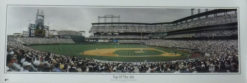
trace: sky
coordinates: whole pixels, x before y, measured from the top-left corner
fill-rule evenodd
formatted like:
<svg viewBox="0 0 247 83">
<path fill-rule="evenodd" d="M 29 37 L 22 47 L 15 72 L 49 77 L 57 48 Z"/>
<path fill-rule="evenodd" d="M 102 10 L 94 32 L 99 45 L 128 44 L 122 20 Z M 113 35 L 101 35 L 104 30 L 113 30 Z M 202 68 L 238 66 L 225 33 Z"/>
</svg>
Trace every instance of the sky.
<svg viewBox="0 0 247 83">
<path fill-rule="evenodd" d="M 186 9 L 156 8 L 126 8 L 120 7 L 116 8 L 112 7 L 72 7 L 71 6 L 67 7 L 30 7 L 24 6 L 26 7 L 18 6 L 9 6 L 7 10 L 7 34 L 9 35 L 15 33 L 21 33 L 28 30 L 28 25 L 35 22 L 35 17 L 38 9 L 44 11 L 45 19 L 45 25 L 48 25 L 50 28 L 50 30 L 67 30 L 84 31 L 86 32 L 85 36 L 90 36 L 89 31 L 91 27 L 91 23 L 94 23 L 98 21 L 98 16 L 111 15 L 116 15 L 116 16 L 120 15 L 120 22 L 140 22 L 149 23 L 164 22 L 168 22 L 172 21 L 191 15 L 191 13 L 190 9 Z"/>
</svg>

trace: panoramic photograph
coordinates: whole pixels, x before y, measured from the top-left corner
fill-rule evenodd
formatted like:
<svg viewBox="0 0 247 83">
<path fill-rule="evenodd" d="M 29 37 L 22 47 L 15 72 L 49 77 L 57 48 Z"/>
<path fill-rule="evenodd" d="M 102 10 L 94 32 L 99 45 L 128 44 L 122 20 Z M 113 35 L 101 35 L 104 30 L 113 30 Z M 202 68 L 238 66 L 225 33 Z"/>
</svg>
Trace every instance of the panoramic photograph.
<svg viewBox="0 0 247 83">
<path fill-rule="evenodd" d="M 156 73 L 160 74 L 167 73 L 217 73 L 239 73 L 239 36 L 237 9 L 198 8 L 141 8 L 135 7 L 131 8 L 119 7 L 112 7 L 62 6 L 55 7 L 37 6 L 9 6 L 7 10 L 7 21 L 6 34 L 7 40 L 6 55 L 6 63 L 5 72 L 62 72 L 95 73 Z"/>
</svg>

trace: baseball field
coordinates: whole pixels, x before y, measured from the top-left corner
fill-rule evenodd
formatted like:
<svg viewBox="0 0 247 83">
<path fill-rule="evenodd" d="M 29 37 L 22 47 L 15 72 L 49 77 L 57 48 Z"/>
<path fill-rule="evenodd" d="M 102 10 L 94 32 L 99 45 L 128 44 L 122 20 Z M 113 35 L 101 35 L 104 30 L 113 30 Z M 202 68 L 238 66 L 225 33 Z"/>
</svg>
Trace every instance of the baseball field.
<svg viewBox="0 0 247 83">
<path fill-rule="evenodd" d="M 30 47 L 41 51 L 50 52 L 67 56 L 77 56 L 89 58 L 94 58 L 99 60 L 116 61 L 123 61 L 134 62 L 151 61 L 155 62 L 156 61 L 161 61 L 178 60 L 185 59 L 192 54 L 189 54 L 189 53 L 171 48 L 158 47 L 154 46 L 150 46 L 138 44 L 127 44 L 109 43 L 85 43 L 81 44 L 59 44 L 39 45 L 32 45 L 28 47 Z"/>
</svg>

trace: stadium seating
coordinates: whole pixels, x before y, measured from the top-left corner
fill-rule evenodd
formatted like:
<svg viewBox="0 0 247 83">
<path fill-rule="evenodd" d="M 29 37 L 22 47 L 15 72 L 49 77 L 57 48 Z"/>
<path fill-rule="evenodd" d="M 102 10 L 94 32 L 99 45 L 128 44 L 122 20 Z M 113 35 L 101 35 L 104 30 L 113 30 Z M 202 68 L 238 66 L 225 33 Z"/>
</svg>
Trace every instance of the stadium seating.
<svg viewBox="0 0 247 83">
<path fill-rule="evenodd" d="M 99 40 L 103 40 L 99 42 L 105 42 L 107 38 L 119 43 L 141 43 L 144 45 L 187 50 L 196 49 L 197 54 L 193 54 L 201 56 L 198 58 L 188 58 L 184 60 L 176 60 L 168 61 L 150 62 L 147 61 L 143 62 L 130 62 L 112 61 L 99 60 L 94 58 L 84 58 L 77 56 L 64 55 L 47 52 L 43 52 L 23 45 L 24 44 L 42 44 L 65 43 L 74 43 L 78 40 L 60 38 L 62 39 L 28 38 L 16 38 L 10 37 L 8 38 L 7 59 L 7 64 L 6 64 L 8 72 L 112 72 L 125 73 L 123 72 L 132 73 L 170 73 L 179 72 L 183 73 L 194 72 L 239 72 L 238 41 L 237 15 L 235 10 L 222 15 L 214 14 L 207 14 L 207 12 L 200 17 L 190 16 L 185 20 L 177 20 L 173 22 L 163 23 L 97 23 L 93 24 L 90 32 L 96 34 L 90 37 L 88 41 L 96 42 Z M 111 35 L 115 33 L 122 34 L 120 35 Z M 209 39 L 201 39 L 203 38 L 211 38 Z M 134 34 L 132 35 L 126 35 L 128 34 Z"/>
</svg>

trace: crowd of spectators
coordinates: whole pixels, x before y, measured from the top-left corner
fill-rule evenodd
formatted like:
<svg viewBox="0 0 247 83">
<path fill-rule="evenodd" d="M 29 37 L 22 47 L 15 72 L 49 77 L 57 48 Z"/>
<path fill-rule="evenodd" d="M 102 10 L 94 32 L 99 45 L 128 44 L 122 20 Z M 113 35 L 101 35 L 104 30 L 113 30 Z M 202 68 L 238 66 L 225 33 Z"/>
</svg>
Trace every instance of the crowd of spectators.
<svg viewBox="0 0 247 83">
<path fill-rule="evenodd" d="M 199 38 L 204 37 L 209 38 L 220 37 L 233 36 L 238 34 L 238 31 L 236 30 L 221 30 L 219 31 L 206 31 L 195 33 L 191 33 L 179 34 L 166 36 L 165 38 Z"/>
<path fill-rule="evenodd" d="M 234 55 L 238 55 L 238 41 L 236 40 L 166 40 L 156 39 L 152 39 L 154 40 L 145 41 L 145 44 L 148 45 L 158 46 L 167 47 L 172 47 L 183 48 L 198 49 L 200 52 L 205 53 L 212 56 L 219 56 Z"/>
<path fill-rule="evenodd" d="M 217 31 L 203 32 L 195 34 L 196 35 L 192 37 L 198 38 L 196 37 L 218 37 L 229 36 L 238 35 L 238 31 L 236 30 L 220 30 L 222 31 Z"/>
<path fill-rule="evenodd" d="M 184 44 L 183 47 L 187 46 L 189 42 L 194 43 L 198 42 L 191 48 L 195 48 L 199 49 L 206 54 L 200 58 L 195 59 L 181 60 L 170 61 L 158 62 L 113 62 L 115 61 L 110 62 L 100 61 L 95 59 L 89 58 L 85 58 L 73 56 L 66 56 L 47 52 L 43 52 L 27 47 L 16 41 L 12 41 L 8 42 L 7 55 L 7 71 L 12 72 L 107 72 L 130 73 L 174 73 L 179 72 L 184 73 L 189 72 L 187 73 L 206 72 L 238 72 L 239 67 L 238 60 L 237 52 L 236 41 L 206 41 L 199 44 L 199 41 L 181 41 L 174 44 L 168 43 L 171 42 L 175 43 L 175 41 L 167 40 L 166 45 L 173 45 Z M 152 43 L 162 41 L 160 40 L 152 40 Z"/>
<path fill-rule="evenodd" d="M 76 43 L 70 38 L 38 38 L 24 37 L 18 37 L 17 40 L 26 44 L 49 44 L 64 43 Z"/>
</svg>

